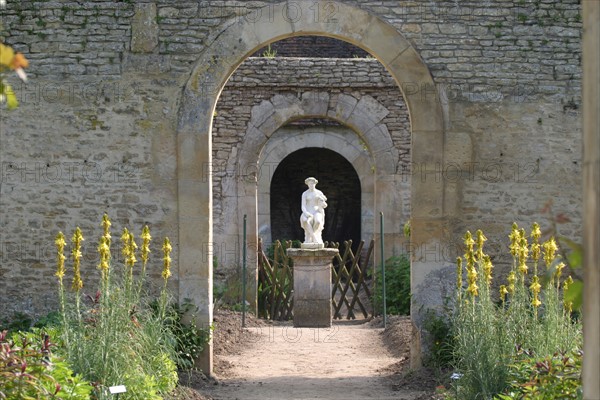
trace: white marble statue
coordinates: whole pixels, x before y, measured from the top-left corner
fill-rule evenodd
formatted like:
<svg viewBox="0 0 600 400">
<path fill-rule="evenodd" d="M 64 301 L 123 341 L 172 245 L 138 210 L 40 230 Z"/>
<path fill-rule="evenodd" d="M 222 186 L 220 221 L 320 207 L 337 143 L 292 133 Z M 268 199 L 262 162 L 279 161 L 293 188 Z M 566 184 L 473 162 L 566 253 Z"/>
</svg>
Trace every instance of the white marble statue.
<svg viewBox="0 0 600 400">
<path fill-rule="evenodd" d="M 305 233 L 305 244 L 323 244 L 322 233 L 324 227 L 325 215 L 324 209 L 327 207 L 327 199 L 325 195 L 315 187 L 318 182 L 319 181 L 311 176 L 304 181 L 309 188 L 302 194 L 302 205 L 301 203 L 302 214 L 300 219 L 300 223 Z"/>
</svg>

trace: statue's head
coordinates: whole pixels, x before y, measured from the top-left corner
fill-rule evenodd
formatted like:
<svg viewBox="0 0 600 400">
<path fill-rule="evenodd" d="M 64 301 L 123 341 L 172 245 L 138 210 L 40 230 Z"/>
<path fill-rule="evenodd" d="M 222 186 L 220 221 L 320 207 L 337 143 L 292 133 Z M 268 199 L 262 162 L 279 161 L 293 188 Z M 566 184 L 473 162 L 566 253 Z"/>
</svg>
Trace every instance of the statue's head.
<svg viewBox="0 0 600 400">
<path fill-rule="evenodd" d="M 313 177 L 309 177 L 305 179 L 305 184 L 309 186 L 313 185 L 313 186 L 317 184 L 318 182 L 319 181 L 315 178 Z"/>
</svg>

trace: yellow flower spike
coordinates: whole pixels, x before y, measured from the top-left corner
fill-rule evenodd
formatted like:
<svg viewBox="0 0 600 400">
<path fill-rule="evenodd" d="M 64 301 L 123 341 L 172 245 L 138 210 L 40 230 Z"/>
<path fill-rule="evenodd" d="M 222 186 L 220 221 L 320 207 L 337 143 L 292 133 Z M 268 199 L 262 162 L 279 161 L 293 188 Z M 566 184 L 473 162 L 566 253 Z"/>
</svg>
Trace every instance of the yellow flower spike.
<svg viewBox="0 0 600 400">
<path fill-rule="evenodd" d="M 518 259 L 519 263 L 518 268 L 519 271 L 523 276 L 527 274 L 528 270 L 526 263 L 528 257 L 529 251 L 526 235 L 524 229 L 519 230 L 519 238 Z"/>
<path fill-rule="evenodd" d="M 468 264 L 467 267 L 467 284 L 468 282 L 467 292 L 471 294 L 473 296 L 477 296 L 478 294 L 477 277 L 478 276 L 477 271 L 473 264 Z"/>
<path fill-rule="evenodd" d="M 60 232 L 56 235 L 55 243 L 57 250 L 57 270 L 55 276 L 57 276 L 61 282 L 62 286 L 62 280 L 65 274 L 65 268 L 64 263 L 66 258 L 64 255 L 64 248 L 66 244 L 64 233 Z"/>
<path fill-rule="evenodd" d="M 468 286 L 467 291 L 469 293 L 474 297 L 478 296 L 478 289 L 479 289 L 475 282 L 473 283 Z"/>
<path fill-rule="evenodd" d="M 477 256 L 480 260 L 481 259 L 483 258 L 483 250 L 484 242 L 488 240 L 487 239 L 481 230 L 477 230 L 476 233 L 477 241 L 476 239 L 477 247 Z"/>
<path fill-rule="evenodd" d="M 475 258 L 473 253 L 471 252 L 466 252 L 464 256 L 466 261 L 467 267 L 467 269 L 474 267 L 475 262 Z"/>
<path fill-rule="evenodd" d="M 519 234 L 519 242 L 518 240 L 519 248 L 519 252 L 523 252 L 527 255 L 529 251 L 528 248 L 528 243 L 525 231 L 524 229 L 520 229 Z"/>
<path fill-rule="evenodd" d="M 542 304 L 540 300 L 539 299 L 539 294 L 541 290 L 541 285 L 539 282 L 539 277 L 536 275 L 533 276 L 532 282 L 529 288 L 530 288 L 532 295 L 531 303 L 534 308 L 536 309 L 535 313 L 536 319 L 537 317 L 537 308 Z"/>
<path fill-rule="evenodd" d="M 568 290 L 570 286 L 574 282 L 572 277 L 570 275 L 565 281 L 563 285 L 563 305 L 566 311 L 567 311 L 572 314 L 572 309 L 573 303 L 574 302 L 565 300 L 564 295 Z"/>
<path fill-rule="evenodd" d="M 467 248 L 468 252 L 472 252 L 473 251 L 473 247 L 475 243 L 470 232 L 471 231 L 467 231 L 464 238 L 464 243 Z"/>
<path fill-rule="evenodd" d="M 456 263 L 457 263 L 457 287 L 459 290 L 459 292 L 462 288 L 462 275 L 463 271 L 462 264 L 462 259 L 461 257 L 457 257 Z"/>
<path fill-rule="evenodd" d="M 539 240 L 541 236 L 541 230 L 539 224 L 536 222 L 534 222 L 532 226 L 532 229 L 531 236 L 534 240 L 535 242 L 539 242 Z"/>
<path fill-rule="evenodd" d="M 522 275 L 526 275 L 528 271 L 528 265 L 527 267 L 526 263 L 521 263 L 520 261 L 518 268 L 518 270 Z"/>
<path fill-rule="evenodd" d="M 112 225 L 109 218 L 107 214 L 106 213 L 103 215 L 102 224 L 104 234 L 103 236 L 107 239 L 107 243 L 110 248 L 111 242 L 110 227 Z"/>
<path fill-rule="evenodd" d="M 541 285 L 539 282 L 539 278 L 538 276 L 534 276 L 532 280 L 532 282 L 530 286 L 530 290 L 535 294 L 539 294 L 541 290 Z"/>
<path fill-rule="evenodd" d="M 141 257 L 143 261 L 144 264 L 146 264 L 149 258 L 150 250 L 150 242 L 152 238 L 150 234 L 149 226 L 145 225 L 143 229 L 141 234 L 142 242 Z"/>
<path fill-rule="evenodd" d="M 485 279 L 488 286 L 488 288 L 491 283 L 492 279 L 492 273 L 493 265 L 492 263 L 489 255 L 484 255 L 483 262 L 483 270 Z"/>
<path fill-rule="evenodd" d="M 506 298 L 506 295 L 509 294 L 509 291 L 508 291 L 506 286 L 501 284 L 499 289 L 501 301 L 504 303 Z"/>
<path fill-rule="evenodd" d="M 163 267 L 162 276 L 165 281 L 171 276 L 170 268 L 171 260 L 170 254 L 172 250 L 172 247 L 168 238 L 169 237 L 165 237 L 163 245 L 162 248 L 164 256 L 163 257 Z"/>
<path fill-rule="evenodd" d="M 554 260 L 555 258 L 556 252 L 558 249 L 558 247 L 554 238 L 555 237 L 551 237 L 549 240 L 543 243 L 544 255 L 544 260 L 546 264 L 546 267 L 549 268 Z"/>
<path fill-rule="evenodd" d="M 531 246 L 531 256 L 532 260 L 536 263 L 539 261 L 541 254 L 541 245 L 538 243 L 532 243 Z"/>
<path fill-rule="evenodd" d="M 122 249 L 121 251 L 125 261 L 126 263 L 129 257 L 129 253 L 130 249 L 128 243 L 129 245 L 129 232 L 127 228 L 124 228 L 120 240 L 121 238 L 122 245 Z"/>
<path fill-rule="evenodd" d="M 514 294 L 515 289 L 516 277 L 515 272 L 513 271 L 511 271 L 508 276 L 507 278 L 508 286 L 508 291 L 511 295 Z"/>
<path fill-rule="evenodd" d="M 553 280 L 556 279 L 556 284 L 558 289 L 560 286 L 560 278 L 562 274 L 562 270 L 567 266 L 562 262 L 561 262 L 556 265 L 556 268 L 552 278 Z"/>
<path fill-rule="evenodd" d="M 73 290 L 78 292 L 83 286 L 83 282 L 81 278 L 80 261 L 82 256 L 81 249 L 81 243 L 84 239 L 79 227 L 77 227 L 74 234 L 72 238 L 73 247 L 72 252 L 74 275 L 72 285 Z"/>
<path fill-rule="evenodd" d="M 103 276 L 107 273 L 110 267 L 109 261 L 110 257 L 110 253 L 109 240 L 105 236 L 101 236 L 99 244 L 98 251 L 100 255 L 100 263 L 97 267 L 103 272 Z"/>
<path fill-rule="evenodd" d="M 136 243 L 135 242 L 133 233 L 129 232 L 127 241 L 128 253 L 126 261 L 127 264 L 131 269 L 137 261 L 135 254 L 138 247 Z"/>
</svg>

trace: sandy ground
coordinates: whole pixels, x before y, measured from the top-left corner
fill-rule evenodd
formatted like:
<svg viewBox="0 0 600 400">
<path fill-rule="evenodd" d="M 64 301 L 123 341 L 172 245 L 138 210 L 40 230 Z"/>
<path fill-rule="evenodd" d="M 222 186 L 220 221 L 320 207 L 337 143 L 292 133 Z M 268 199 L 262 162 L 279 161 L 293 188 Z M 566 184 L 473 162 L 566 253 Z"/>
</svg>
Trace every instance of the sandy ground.
<svg viewBox="0 0 600 400">
<path fill-rule="evenodd" d="M 238 314 L 226 310 L 215 315 L 215 379 L 187 383 L 204 396 L 217 400 L 324 399 L 393 399 L 420 400 L 433 398 L 432 394 L 435 383 L 428 377 L 412 376 L 411 380 L 404 380 L 402 371 L 407 368 L 408 358 L 406 319 L 396 319 L 386 331 L 373 322 L 358 323 L 349 321 L 336 322 L 331 329 L 294 328 L 291 323 L 270 323 L 249 318 L 246 329 L 241 328 Z M 200 396 L 185 397 L 199 399 Z"/>
</svg>

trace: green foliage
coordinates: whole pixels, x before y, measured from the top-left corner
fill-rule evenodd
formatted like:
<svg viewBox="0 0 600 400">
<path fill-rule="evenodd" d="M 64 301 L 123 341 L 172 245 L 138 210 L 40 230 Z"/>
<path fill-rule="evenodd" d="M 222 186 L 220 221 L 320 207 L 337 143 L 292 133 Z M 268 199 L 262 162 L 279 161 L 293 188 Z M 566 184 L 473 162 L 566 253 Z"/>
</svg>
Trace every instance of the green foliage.
<svg viewBox="0 0 600 400">
<path fill-rule="evenodd" d="M 196 307 L 190 302 L 185 302 L 181 304 L 175 303 L 171 303 L 167 311 L 166 320 L 166 325 L 172 334 L 175 340 L 175 359 L 178 368 L 182 370 L 191 370 L 194 366 L 194 362 L 200 354 L 210 339 L 211 335 L 212 327 L 207 329 L 201 329 L 197 327 L 192 311 Z M 184 315 L 191 315 L 190 322 L 184 322 Z"/>
<path fill-rule="evenodd" d="M 411 301 L 410 286 L 410 260 L 404 255 L 389 258 L 385 263 L 386 279 L 386 305 L 387 313 L 393 315 L 410 315 L 410 305 Z M 383 310 L 382 279 L 382 275 L 378 269 L 376 276 L 374 299 L 377 309 L 380 314 Z"/>
<path fill-rule="evenodd" d="M 33 332 L 16 332 L 9 338 L 6 330 L 0 333 L 0 398 L 13 399 L 42 399 L 86 400 L 90 398 L 92 386 L 79 375 L 75 375 L 66 362 L 62 359 L 52 354 L 51 349 L 54 345 L 47 334 L 35 328 Z"/>
<path fill-rule="evenodd" d="M 428 356 L 427 363 L 433 367 L 438 368 L 445 368 L 450 366 L 453 360 L 454 339 L 452 335 L 452 330 L 449 318 L 440 315 L 432 310 L 428 310 L 423 321 L 423 328 L 429 336 L 431 346 Z"/>
<path fill-rule="evenodd" d="M 582 351 L 575 351 L 568 353 L 555 353 L 551 356 L 540 359 L 530 356 L 524 352 L 520 352 L 514 363 L 510 365 L 508 371 L 510 386 L 503 394 L 499 394 L 496 398 L 501 400 L 520 399 L 544 400 L 549 399 L 582 399 L 583 395 L 581 378 L 582 364 Z"/>
<path fill-rule="evenodd" d="M 11 317 L 7 317 L 3 318 L 0 322 L 0 331 L 6 330 L 10 332 L 25 331 L 29 330 L 33 324 L 33 319 L 28 314 L 20 312 L 15 312 Z"/>
<path fill-rule="evenodd" d="M 262 54 L 263 57 L 271 59 L 276 57 L 277 52 L 276 50 L 272 50 L 270 43 L 267 48 Z"/>
<path fill-rule="evenodd" d="M 56 311 L 52 311 L 46 315 L 34 321 L 34 319 L 28 314 L 21 312 L 16 312 L 10 317 L 4 317 L 0 322 L 0 331 L 8 330 L 9 334 L 16 332 L 24 332 L 31 331 L 32 328 L 41 328 L 60 325 L 61 321 L 60 313 Z"/>
<path fill-rule="evenodd" d="M 583 266 L 583 246 L 565 237 L 559 237 L 559 242 L 567 247 L 566 256 L 567 262 L 571 270 L 580 270 Z M 581 309 L 583 302 L 583 281 L 576 279 L 568 288 L 565 294 L 565 298 L 572 303 L 572 309 L 578 311 Z"/>
<path fill-rule="evenodd" d="M 35 328 L 58 327 L 61 323 L 61 317 L 60 312 L 56 311 L 52 311 L 38 319 L 33 325 Z"/>
</svg>

